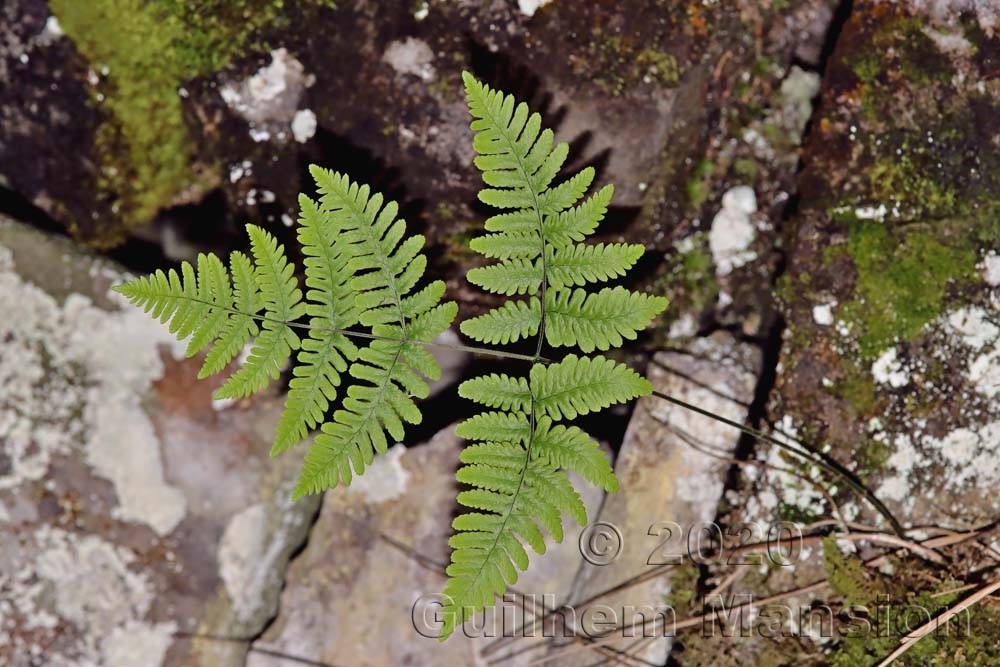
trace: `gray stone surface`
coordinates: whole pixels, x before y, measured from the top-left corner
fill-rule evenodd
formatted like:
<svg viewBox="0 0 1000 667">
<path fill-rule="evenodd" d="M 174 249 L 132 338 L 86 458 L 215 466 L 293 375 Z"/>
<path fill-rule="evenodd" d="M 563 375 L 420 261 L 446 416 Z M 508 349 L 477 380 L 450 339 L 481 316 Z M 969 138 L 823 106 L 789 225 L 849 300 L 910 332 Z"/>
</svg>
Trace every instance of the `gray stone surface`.
<svg viewBox="0 0 1000 667">
<path fill-rule="evenodd" d="M 192 634 L 236 638 L 257 634 L 275 611 L 285 563 L 304 538 L 318 502 L 314 497 L 292 505 L 289 492 L 299 465 L 294 455 L 273 461 L 266 457 L 280 402 L 274 395 L 226 408 L 211 402 L 213 383 L 196 381 L 199 360 L 182 360 L 168 330 L 135 308 L 123 306 L 107 288 L 124 277 L 117 267 L 82 254 L 68 243 L 0 218 L 0 387 L 0 663 L 16 667 L 42 664 L 168 667 L 243 665 L 247 642 L 186 639 Z"/>
<path fill-rule="evenodd" d="M 523 622 L 521 597 L 504 602 L 504 617 L 487 612 L 488 625 L 478 628 L 468 625 L 443 644 L 437 641 L 434 617 L 438 595 L 446 582 L 443 570 L 449 559 L 449 540 L 457 490 L 454 473 L 462 443 L 449 427 L 426 443 L 408 449 L 398 445 L 376 461 L 369 470 L 348 488 L 328 492 L 306 548 L 289 568 L 279 616 L 256 643 L 249 656 L 248 667 L 277 667 L 284 664 L 280 654 L 326 663 L 364 666 L 453 664 L 458 665 L 487 664 L 479 652 L 506 628 L 513 630 Z M 530 569 L 520 577 L 514 589 L 528 600 L 527 604 L 557 606 L 566 600 L 581 558 L 577 544 L 581 528 L 572 524 L 560 545 L 550 541 L 546 555 L 533 557 Z M 574 478 L 591 515 L 596 514 L 604 493 Z M 522 665 L 539 656 L 529 652 L 503 664 Z"/>
<path fill-rule="evenodd" d="M 614 468 L 623 488 L 606 498 L 598 519 L 604 536 L 591 541 L 592 560 L 583 564 L 570 599 L 578 634 L 597 638 L 610 628 L 605 621 L 621 624 L 641 623 L 643 614 L 651 621 L 655 611 L 664 612 L 671 589 L 669 575 L 654 578 L 584 604 L 587 600 L 688 552 L 688 535 L 696 539 L 700 528 L 715 517 L 729 463 L 719 457 L 731 457 L 740 435 L 737 430 L 652 397 L 639 400 Z M 656 389 L 735 421 L 744 422 L 756 383 L 760 360 L 754 348 L 740 343 L 727 333 L 696 340 L 688 351 L 657 353 L 647 375 Z M 635 651 L 635 655 L 657 665 L 666 661 L 671 641 L 661 635 L 636 648 L 644 640 L 642 627 L 637 624 L 634 636 L 616 632 L 608 648 Z M 578 665 L 588 653 L 577 653 L 553 664 Z M 622 546 L 615 557 L 614 543 Z M 559 639 L 555 645 L 565 647 L 565 642 Z M 610 530 L 616 528 L 621 542 Z"/>
</svg>

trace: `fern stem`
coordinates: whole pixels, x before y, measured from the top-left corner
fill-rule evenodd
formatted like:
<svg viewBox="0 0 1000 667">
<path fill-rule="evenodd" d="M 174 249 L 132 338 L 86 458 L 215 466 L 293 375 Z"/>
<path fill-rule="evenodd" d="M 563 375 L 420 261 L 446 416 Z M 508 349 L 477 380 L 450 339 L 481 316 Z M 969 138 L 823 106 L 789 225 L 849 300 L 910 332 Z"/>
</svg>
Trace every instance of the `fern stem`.
<svg viewBox="0 0 1000 667">
<path fill-rule="evenodd" d="M 506 131 L 497 133 L 506 141 L 509 152 L 514 157 L 521 175 L 528 186 L 527 190 L 530 192 L 537 221 L 537 231 L 540 243 L 541 278 L 540 293 L 540 319 L 538 337 L 534 360 L 540 360 L 545 334 L 546 308 L 546 298 L 547 286 L 544 227 L 543 218 L 538 199 L 538 195 L 532 185 L 531 176 L 528 172 L 521 157 L 516 150 L 516 137 L 511 138 Z M 503 119 L 490 113 L 490 119 L 496 128 L 506 128 L 506 124 Z M 486 113 L 490 111 L 489 105 L 485 105 Z"/>
<path fill-rule="evenodd" d="M 513 353 L 489 348 L 459 344 L 440 343 L 406 338 L 397 338 L 344 329 L 328 327 L 316 327 L 306 324 L 286 321 L 219 305 L 207 300 L 186 296 L 177 296 L 176 298 L 209 305 L 229 313 L 249 317 L 260 322 L 266 321 L 283 325 L 302 330 L 318 330 L 327 331 L 358 339 L 377 340 L 407 344 L 415 344 L 427 347 L 450 349 L 472 353 L 529 362 L 551 363 L 550 359 L 532 355 Z"/>
<path fill-rule="evenodd" d="M 905 537 L 905 531 L 900 523 L 882 501 L 858 479 L 856 475 L 834 459 L 826 454 L 811 447 L 799 439 L 788 436 L 798 447 L 793 446 L 761 431 L 721 416 L 672 396 L 658 391 L 653 391 L 652 395 L 673 404 L 735 428 L 746 434 L 770 443 L 818 465 L 822 468 L 840 477 L 850 486 L 868 500 L 880 515 L 887 520 L 895 533 L 901 537 Z"/>
</svg>

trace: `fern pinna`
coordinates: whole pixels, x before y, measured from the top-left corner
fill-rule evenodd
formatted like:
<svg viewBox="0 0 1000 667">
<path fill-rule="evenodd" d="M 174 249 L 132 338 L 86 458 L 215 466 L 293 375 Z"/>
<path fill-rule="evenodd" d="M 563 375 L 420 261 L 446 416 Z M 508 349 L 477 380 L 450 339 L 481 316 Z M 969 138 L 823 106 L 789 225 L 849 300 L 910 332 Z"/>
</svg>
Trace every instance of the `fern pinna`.
<svg viewBox="0 0 1000 667">
<path fill-rule="evenodd" d="M 567 157 L 568 144 L 554 142 L 554 132 L 541 128 L 541 117 L 509 95 L 493 90 L 466 73 L 464 78 L 477 156 L 474 161 L 488 187 L 479 194 L 481 201 L 504 211 L 486 220 L 487 234 L 471 241 L 472 249 L 498 262 L 469 272 L 469 281 L 489 291 L 507 296 L 529 294 L 527 299 L 512 300 L 461 325 L 462 333 L 484 343 L 509 343 L 535 335 L 535 358 L 527 378 L 493 374 L 468 380 L 459 387 L 459 394 L 491 409 L 460 423 L 457 434 L 476 443 L 463 450 L 457 479 L 471 488 L 458 494 L 458 502 L 471 510 L 455 519 L 440 637 L 445 638 L 463 621 L 503 593 L 529 565 L 525 543 L 538 553 L 546 551 L 542 527 L 561 542 L 563 513 L 586 524 L 586 509 L 567 477 L 568 470 L 609 491 L 617 490 L 617 479 L 596 441 L 578 427 L 559 423 L 651 392 L 651 384 L 626 366 L 600 356 L 582 358 L 570 353 L 557 363 L 546 363 L 541 354 L 545 342 L 554 348 L 577 347 L 585 353 L 621 346 L 623 338 L 634 339 L 667 305 L 666 300 L 617 287 L 591 291 L 586 286 L 624 275 L 644 252 L 641 244 L 580 244 L 596 229 L 606 212 L 614 189 L 609 184 L 581 202 L 595 176 L 590 167 L 556 185 L 551 186 Z"/>
<path fill-rule="evenodd" d="M 609 185 L 584 198 L 595 176 L 590 167 L 553 186 L 569 151 L 528 107 L 464 74 L 474 136 L 475 162 L 487 185 L 479 199 L 504 211 L 486 220 L 487 234 L 471 241 L 472 249 L 497 262 L 468 272 L 470 283 L 510 298 L 501 306 L 461 324 L 463 334 L 489 346 L 535 337 L 533 357 L 484 347 L 475 350 L 532 362 L 526 378 L 493 373 L 462 382 L 458 394 L 487 408 L 459 425 L 456 433 L 473 442 L 463 450 L 457 480 L 467 486 L 457 501 L 469 510 L 454 521 L 453 551 L 443 603 L 442 639 L 505 591 L 529 565 L 525 544 L 540 554 L 545 550 L 544 530 L 559 542 L 564 513 L 583 525 L 587 512 L 567 476 L 569 471 L 610 492 L 618 487 L 610 464 L 591 437 L 568 420 L 650 393 L 651 384 L 626 366 L 601 356 L 580 356 L 571 352 L 554 362 L 542 355 L 545 346 L 604 352 L 636 337 L 667 305 L 667 300 L 618 287 L 590 288 L 626 274 L 644 252 L 641 244 L 585 244 L 605 215 L 614 189 Z M 438 280 L 416 289 L 426 267 L 422 235 L 407 236 L 396 205 L 345 176 L 313 166 L 319 201 L 301 195 L 297 235 L 304 256 L 305 294 L 282 247 L 266 230 L 248 224 L 251 256 L 233 251 L 227 267 L 216 255 L 200 254 L 196 263 L 138 278 L 115 289 L 164 323 L 181 339 L 189 338 L 188 355 L 208 350 L 199 377 L 220 373 L 249 346 L 245 360 L 216 393 L 217 398 L 240 398 L 264 389 L 296 355 L 285 404 L 278 422 L 272 456 L 286 451 L 318 429 L 293 495 L 298 497 L 349 483 L 392 443 L 405 438 L 404 424 L 422 420 L 414 398 L 423 398 L 441 371 L 426 346 L 450 325 L 458 312 L 454 302 L 442 302 L 446 285 Z"/>
<path fill-rule="evenodd" d="M 200 377 L 219 372 L 252 341 L 247 359 L 216 393 L 215 398 L 239 398 L 262 390 L 287 364 L 293 350 L 299 350 L 287 398 L 278 422 L 272 455 L 279 454 L 304 439 L 310 430 L 319 427 L 294 493 L 295 498 L 351 482 L 390 442 L 404 439 L 404 423 L 419 424 L 422 415 L 412 399 L 426 397 L 429 390 L 424 378 L 439 379 L 441 370 L 424 345 L 450 326 L 458 311 L 454 302 L 440 303 L 446 286 L 439 280 L 413 292 L 426 267 L 422 235 L 405 237 L 405 221 L 396 218 L 398 206 L 343 176 L 314 166 L 311 170 L 321 196 L 319 203 L 301 195 L 298 239 L 306 256 L 304 301 L 293 267 L 274 238 L 259 227 L 248 225 L 254 264 L 240 252 L 231 253 L 229 273 L 215 255 L 199 255 L 196 270 L 186 262 L 181 265 L 181 278 L 174 269 L 134 280 L 116 288 L 129 299 L 169 325 L 180 338 L 191 336 L 188 355 L 210 347 Z M 331 418 L 326 418 L 345 371 L 354 379 Z M 359 349 L 349 338 L 359 335 L 347 329 L 358 324 L 370 328 L 366 346 Z M 301 339 L 295 320 L 309 317 Z"/>
</svg>

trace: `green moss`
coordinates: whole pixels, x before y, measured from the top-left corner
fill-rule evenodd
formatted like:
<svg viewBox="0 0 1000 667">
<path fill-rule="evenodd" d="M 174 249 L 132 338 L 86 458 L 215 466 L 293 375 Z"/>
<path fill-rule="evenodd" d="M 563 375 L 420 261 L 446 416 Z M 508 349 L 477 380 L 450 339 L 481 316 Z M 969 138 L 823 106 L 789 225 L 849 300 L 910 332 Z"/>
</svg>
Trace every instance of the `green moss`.
<svg viewBox="0 0 1000 667">
<path fill-rule="evenodd" d="M 695 211 L 699 210 L 709 196 L 710 192 L 709 180 L 714 171 L 714 165 L 708 159 L 703 159 L 698 163 L 686 185 L 686 190 L 691 211 Z"/>
<path fill-rule="evenodd" d="M 832 590 L 843 597 L 845 608 L 853 605 L 852 616 L 867 618 L 867 624 L 845 624 L 829 655 L 830 667 L 874 667 L 898 647 L 903 636 L 942 612 L 957 601 L 962 595 L 940 595 L 938 592 L 956 589 L 961 583 L 926 568 L 923 562 L 893 561 L 894 574 L 886 575 L 865 567 L 858 556 L 841 554 L 832 535 L 824 541 L 824 562 Z M 905 655 L 906 667 L 936 667 L 942 665 L 962 665 L 966 667 L 989 667 L 1000 662 L 1000 642 L 995 631 L 1000 615 L 981 603 L 919 640 Z"/>
<path fill-rule="evenodd" d="M 913 153 L 909 150 L 909 146 L 903 146 L 900 150 L 900 155 L 876 161 L 868 171 L 870 189 L 874 198 L 879 201 L 900 202 L 906 206 L 910 217 L 940 217 L 959 213 L 959 198 L 954 188 L 929 176 L 926 170 L 917 165 Z"/>
<path fill-rule="evenodd" d="M 869 414 L 875 407 L 877 400 L 877 393 L 875 383 L 869 374 L 853 364 L 847 372 L 843 380 L 834 384 L 833 391 L 847 400 L 850 405 L 858 412 L 863 415 Z"/>
<path fill-rule="evenodd" d="M 890 75 L 901 75 L 913 83 L 926 84 L 934 80 L 948 80 L 953 72 L 948 59 L 943 57 L 932 40 L 924 31 L 924 24 L 919 18 L 899 17 L 880 22 L 876 31 L 854 49 L 849 63 L 853 72 L 862 83 L 870 84 L 883 77 Z"/>
<path fill-rule="evenodd" d="M 965 238 L 950 238 L 941 224 L 936 230 L 911 230 L 905 227 L 893 232 L 886 224 L 855 220 L 851 226 L 848 250 L 858 272 L 854 300 L 843 307 L 848 319 L 860 325 L 859 345 L 862 358 L 867 360 L 875 357 L 897 339 L 910 339 L 941 312 L 944 299 L 950 285 L 964 282 L 975 275 L 976 254 Z"/>
<path fill-rule="evenodd" d="M 708 246 L 707 234 L 700 232 L 683 239 L 678 245 L 685 249 L 666 258 L 667 271 L 655 280 L 648 288 L 651 292 L 666 296 L 670 302 L 662 321 L 663 331 L 668 330 L 671 324 L 685 314 L 692 315 L 697 320 L 701 313 L 717 301 L 718 287 L 715 277 L 713 261 Z"/>
<path fill-rule="evenodd" d="M 679 81 L 684 70 L 675 56 L 668 51 L 648 46 L 649 43 L 664 43 L 665 37 L 656 30 L 649 41 L 635 35 L 609 34 L 600 26 L 593 26 L 591 38 L 584 48 L 584 57 L 572 58 L 574 73 L 587 77 L 599 88 L 612 96 L 623 96 L 639 86 L 655 83 L 672 87 Z"/>
<path fill-rule="evenodd" d="M 95 152 L 100 165 L 99 186 L 105 196 L 114 200 L 113 209 L 125 227 L 148 221 L 158 209 L 170 203 L 178 192 L 195 181 L 192 169 L 195 149 L 186 125 L 178 89 L 186 81 L 218 69 L 236 55 L 259 45 L 256 41 L 260 29 L 281 26 L 287 16 L 283 0 L 165 0 L 157 3 L 146 0 L 52 0 L 50 6 L 62 27 L 94 69 L 108 74 L 95 100 L 106 112 L 106 118 L 95 138 Z M 328 0 L 311 0 L 311 6 L 330 6 Z M 96 240 L 105 244 L 114 242 L 114 238 Z"/>
<path fill-rule="evenodd" d="M 868 477 L 885 469 L 885 465 L 895 450 L 891 445 L 881 441 L 868 439 L 854 453 L 856 465 L 856 471 L 863 481 L 867 481 Z"/>
<path fill-rule="evenodd" d="M 733 170 L 736 175 L 742 179 L 750 183 L 754 183 L 757 178 L 759 169 L 757 163 L 751 159 L 740 158 L 734 161 L 733 166 Z"/>
</svg>

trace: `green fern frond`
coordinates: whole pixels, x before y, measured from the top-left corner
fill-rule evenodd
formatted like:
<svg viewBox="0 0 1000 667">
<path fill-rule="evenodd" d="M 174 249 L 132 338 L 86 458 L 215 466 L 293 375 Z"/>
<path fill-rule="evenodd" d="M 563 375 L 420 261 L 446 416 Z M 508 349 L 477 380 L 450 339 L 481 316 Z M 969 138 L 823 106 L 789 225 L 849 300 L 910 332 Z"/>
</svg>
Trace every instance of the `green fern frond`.
<svg viewBox="0 0 1000 667">
<path fill-rule="evenodd" d="M 214 394 L 217 398 L 246 396 L 262 389 L 281 372 L 292 350 L 299 348 L 299 338 L 288 324 L 305 313 L 292 264 L 284 257 L 283 249 L 271 235 L 258 227 L 247 225 L 254 259 L 253 266 L 245 255 L 235 251 L 230 258 L 230 274 L 217 256 L 201 254 L 197 260 L 197 270 L 187 262 L 181 263 L 181 275 L 172 269 L 165 273 L 161 269 L 146 277 L 140 277 L 114 288 L 130 301 L 169 326 L 170 331 L 181 340 L 189 339 L 187 354 L 191 356 L 210 347 L 198 376 L 203 377 L 219 372 L 237 356 L 250 341 L 254 341 L 246 363 Z"/>
<path fill-rule="evenodd" d="M 546 341 L 555 347 L 576 346 L 586 353 L 598 349 L 603 351 L 622 345 L 623 339 L 634 340 L 668 304 L 667 298 L 630 291 L 621 287 L 603 289 L 596 293 L 589 293 L 582 289 L 568 290 L 552 290 L 547 301 L 547 313 Z"/>
<path fill-rule="evenodd" d="M 441 375 L 436 361 L 417 344 L 431 341 L 450 325 L 458 311 L 454 303 L 439 304 L 445 288 L 440 280 L 411 295 L 426 267 L 426 258 L 420 252 L 425 239 L 420 235 L 406 237 L 406 223 L 397 217 L 398 205 L 392 201 L 385 203 L 381 194 L 371 193 L 370 188 L 350 181 L 349 177 L 313 166 L 310 170 L 317 183 L 328 226 L 349 257 L 344 269 L 351 277 L 345 282 L 353 296 L 358 320 L 372 327 L 372 334 L 377 338 L 360 350 L 347 372 L 360 383 L 351 386 L 331 422 L 324 423 L 305 459 L 303 471 L 293 494 L 296 498 L 348 483 L 372 462 L 375 454 L 385 452 L 390 441 L 401 441 L 405 436 L 405 424 L 419 424 L 422 416 L 412 397 L 425 398 L 430 390 L 421 375 L 434 380 Z"/>
<path fill-rule="evenodd" d="M 591 352 L 596 349 L 604 351 L 622 345 L 624 339 L 634 340 L 668 304 L 665 298 L 631 291 L 617 286 L 592 294 L 582 289 L 568 290 L 550 289 L 547 294 L 545 341 L 554 347 L 578 346 L 583 352 Z M 494 344 L 515 342 L 538 332 L 542 315 L 537 296 L 526 301 L 507 301 L 501 306 L 475 318 L 464 321 L 460 328 L 463 333 L 479 341 Z"/>
<path fill-rule="evenodd" d="M 578 416 L 604 409 L 614 404 L 623 403 L 651 392 L 652 388 L 649 382 L 627 366 L 602 357 L 581 358 L 571 354 L 558 363 L 548 365 L 536 364 L 531 368 L 530 381 L 501 374 L 482 376 L 463 382 L 459 387 L 459 395 L 489 407 L 525 413 L 534 408 L 537 415 L 549 415 L 553 420 L 574 419 Z"/>
<path fill-rule="evenodd" d="M 494 262 L 468 272 L 470 282 L 496 294 L 518 297 L 461 324 L 463 334 L 487 344 L 508 344 L 535 336 L 535 355 L 483 350 L 532 363 L 526 378 L 496 373 L 463 382 L 458 393 L 488 408 L 458 425 L 456 434 L 473 442 L 463 450 L 457 480 L 469 486 L 457 499 L 468 511 L 455 519 L 441 638 L 504 591 L 528 565 L 527 547 L 543 554 L 547 535 L 562 540 L 564 516 L 583 525 L 587 510 L 569 479 L 570 472 L 609 492 L 619 486 L 609 461 L 592 437 L 567 421 L 649 393 L 652 386 L 627 366 L 605 358 L 569 355 L 553 363 L 542 356 L 543 347 L 575 347 L 585 353 L 613 348 L 635 337 L 665 308 L 667 300 L 615 286 L 588 292 L 589 286 L 622 278 L 642 256 L 641 244 L 586 244 L 607 213 L 614 189 L 609 184 L 587 197 L 597 174 L 590 167 L 557 182 L 569 151 L 528 107 L 464 74 L 477 165 L 484 175 L 480 200 L 502 210 L 485 221 L 486 234 L 470 242 L 472 248 Z M 250 345 L 248 357 L 215 394 L 219 397 L 243 397 L 261 390 L 280 374 L 296 350 L 287 399 L 277 426 L 273 455 L 288 449 L 318 429 L 293 493 L 294 497 L 348 484 L 422 418 L 417 402 L 442 372 L 427 347 L 458 315 L 454 302 L 441 302 L 447 288 L 440 280 L 418 287 L 427 265 L 422 235 L 408 236 L 396 203 L 338 173 L 311 166 L 321 199 L 300 198 L 298 237 L 304 257 L 304 296 L 282 245 L 264 229 L 248 224 L 252 259 L 240 252 L 230 254 L 228 267 L 213 254 L 117 287 L 127 299 L 163 322 L 181 339 L 188 339 L 187 354 L 208 351 L 199 377 L 220 372 Z"/>
<path fill-rule="evenodd" d="M 555 469 L 547 457 L 530 458 L 528 450 L 521 445 L 499 442 L 490 442 L 465 448 L 461 457 L 465 465 L 456 473 L 457 480 L 474 488 L 459 494 L 458 503 L 475 511 L 459 515 L 452 524 L 456 532 L 449 541 L 453 551 L 451 564 L 447 568 L 448 580 L 444 593 L 442 640 L 478 609 L 491 604 L 494 599 L 517 581 L 519 571 L 528 569 L 528 556 L 522 541 L 540 555 L 546 551 L 542 527 L 558 542 L 563 539 L 562 514 L 567 514 L 582 525 L 586 522 L 586 511 L 580 498 L 562 471 Z"/>
<path fill-rule="evenodd" d="M 213 346 L 207 353 L 204 363 L 198 374 L 200 380 L 221 371 L 239 355 L 253 337 L 260 332 L 254 316 L 262 307 L 252 265 L 249 258 L 241 252 L 235 251 L 230 255 L 230 269 L 232 277 L 233 298 L 232 309 Z"/>
<path fill-rule="evenodd" d="M 580 244 L 569 245 L 552 251 L 546 267 L 549 284 L 552 288 L 583 286 L 589 283 L 605 282 L 625 275 L 644 253 L 645 249 L 641 244 L 607 244 L 599 243 L 594 245 Z"/>
<path fill-rule="evenodd" d="M 336 388 L 341 384 L 341 375 L 358 355 L 357 347 L 337 329 L 346 329 L 358 322 L 358 314 L 354 301 L 354 294 L 348 284 L 351 274 L 347 269 L 350 254 L 343 237 L 337 233 L 337 227 L 328 220 L 328 214 L 307 196 L 299 195 L 300 211 L 298 239 L 305 257 L 306 313 L 310 318 L 308 336 L 302 343 L 289 385 L 288 396 L 276 427 L 276 438 L 270 454 L 276 456 L 302 440 L 321 422 L 337 395 Z"/>
<path fill-rule="evenodd" d="M 260 292 L 264 310 L 261 333 L 256 339 L 245 362 L 214 394 L 216 399 L 245 397 L 263 390 L 270 381 L 278 378 L 293 351 L 299 348 L 301 340 L 289 324 L 305 314 L 305 306 L 301 302 L 302 295 L 295 274 L 294 265 L 285 257 L 283 248 L 271 234 L 254 225 L 246 225 L 251 241 L 251 248 L 255 263 L 255 280 Z"/>
<path fill-rule="evenodd" d="M 543 226 L 543 232 L 547 242 L 556 247 L 563 247 L 571 241 L 579 242 L 594 233 L 606 214 L 614 191 L 613 186 L 609 184 L 577 206 L 545 219 Z"/>
<path fill-rule="evenodd" d="M 512 343 L 537 333 L 541 319 L 540 300 L 533 296 L 528 302 L 520 301 L 506 301 L 503 305 L 480 316 L 462 322 L 460 329 L 464 334 L 478 341 L 491 344 L 504 343 Z"/>
<path fill-rule="evenodd" d="M 566 474 L 572 471 L 608 492 L 619 487 L 610 464 L 593 439 L 576 426 L 555 424 L 651 393 L 651 384 L 629 368 L 605 358 L 569 355 L 556 364 L 541 363 L 542 341 L 554 347 L 575 346 L 585 352 L 609 349 L 637 336 L 667 306 L 666 300 L 617 287 L 588 292 L 585 286 L 620 278 L 637 263 L 645 248 L 635 244 L 584 244 L 608 211 L 613 189 L 609 184 L 581 203 L 596 174 L 589 168 L 550 188 L 567 155 L 565 144 L 554 145 L 554 135 L 527 106 L 464 75 L 475 140 L 476 162 L 488 187 L 479 193 L 481 201 L 506 211 L 486 220 L 487 235 L 472 240 L 471 247 L 497 263 L 468 271 L 469 282 L 491 292 L 508 296 L 524 295 L 461 324 L 464 335 L 491 344 L 516 342 L 529 336 L 538 336 L 536 357 L 527 379 L 497 373 L 468 380 L 458 387 L 460 395 L 494 409 L 467 419 L 455 429 L 458 436 L 483 443 L 466 448 L 456 479 L 474 488 L 459 494 L 459 503 L 473 510 L 455 519 L 452 558 L 445 590 L 443 640 L 462 622 L 506 590 L 529 563 L 523 542 L 539 553 L 544 552 L 543 530 L 561 541 L 563 513 L 585 524 L 586 513 Z"/>
<path fill-rule="evenodd" d="M 623 276 L 631 269 L 644 252 L 644 247 L 638 244 L 601 244 L 594 245 L 572 244 L 556 250 L 547 245 L 545 273 L 552 288 L 583 286 L 589 283 L 603 282 Z M 467 275 L 469 282 L 494 293 L 509 295 L 534 293 L 539 290 L 542 281 L 543 269 L 541 261 L 528 259 L 538 254 L 537 239 L 533 253 L 518 253 L 523 256 L 495 264 L 470 270 Z M 496 238 L 507 235 L 491 235 Z"/>
<path fill-rule="evenodd" d="M 555 425 L 549 417 L 543 417 L 538 420 L 533 447 L 532 455 L 547 460 L 552 466 L 575 471 L 588 482 L 609 492 L 618 491 L 618 481 L 605 454 L 601 451 L 597 442 L 584 431 L 575 426 Z"/>
<path fill-rule="evenodd" d="M 239 398 L 260 391 L 283 370 L 297 349 L 286 400 L 277 424 L 272 456 L 283 452 L 319 428 L 294 493 L 295 497 L 348 483 L 393 442 L 404 439 L 404 424 L 420 423 L 421 414 L 414 400 L 429 395 L 427 380 L 440 379 L 441 369 L 424 347 L 451 324 L 458 312 L 454 302 L 441 303 L 446 287 L 441 280 L 416 290 L 426 265 L 422 235 L 406 237 L 405 221 L 396 218 L 399 206 L 342 175 L 312 167 L 321 197 L 319 203 L 301 195 L 298 238 L 304 256 L 305 296 L 301 292 L 294 268 L 275 238 L 259 227 L 248 225 L 253 262 L 240 252 L 231 253 L 229 271 L 215 255 L 199 255 L 196 268 L 185 261 L 179 269 L 138 278 L 117 288 L 127 299 L 167 324 L 180 339 L 189 338 L 188 354 L 208 349 L 200 377 L 220 372 L 250 344 L 247 359 L 214 395 L 218 398 Z M 368 345 L 359 349 L 350 338 L 354 334 L 368 339 Z M 337 396 L 347 373 L 350 385 L 343 396 Z M 350 330 L 360 324 L 370 328 L 370 334 Z M 304 326 L 308 334 L 300 339 L 296 328 Z"/>
<path fill-rule="evenodd" d="M 630 368 L 603 357 L 580 357 L 570 354 L 560 362 L 549 365 L 537 364 L 532 367 L 530 374 L 530 388 L 537 414 L 550 416 L 554 420 L 568 420 L 649 394 L 652 390 L 651 384 Z"/>
</svg>

